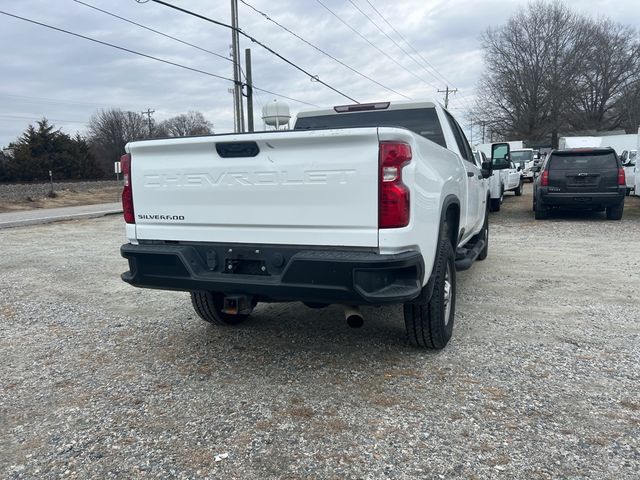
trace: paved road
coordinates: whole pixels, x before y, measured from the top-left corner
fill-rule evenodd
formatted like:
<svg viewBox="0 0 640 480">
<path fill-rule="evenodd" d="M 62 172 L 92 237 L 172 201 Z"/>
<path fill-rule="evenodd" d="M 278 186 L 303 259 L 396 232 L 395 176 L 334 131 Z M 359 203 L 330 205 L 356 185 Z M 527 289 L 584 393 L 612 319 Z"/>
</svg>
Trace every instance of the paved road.
<svg viewBox="0 0 640 480">
<path fill-rule="evenodd" d="M 120 203 L 103 204 L 79 206 L 21 211 L 0 214 L 0 229 L 14 227 L 48 223 L 65 220 L 99 217 L 110 214 L 120 213 L 122 208 Z"/>
</svg>

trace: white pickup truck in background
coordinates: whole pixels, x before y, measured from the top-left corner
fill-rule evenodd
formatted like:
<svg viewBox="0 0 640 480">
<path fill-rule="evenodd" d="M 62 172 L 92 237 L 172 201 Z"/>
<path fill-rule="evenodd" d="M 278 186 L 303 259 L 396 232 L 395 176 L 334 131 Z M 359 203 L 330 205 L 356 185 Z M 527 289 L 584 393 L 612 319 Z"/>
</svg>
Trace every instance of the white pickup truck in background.
<svg viewBox="0 0 640 480">
<path fill-rule="evenodd" d="M 517 169 L 519 169 L 522 179 L 533 183 L 534 174 L 531 169 L 534 165 L 536 157 L 536 152 L 531 148 L 525 148 L 521 149 L 512 149 L 510 156 Z"/>
<path fill-rule="evenodd" d="M 504 198 L 505 191 L 513 191 L 516 196 L 521 196 L 523 181 L 520 171 L 510 159 L 510 152 L 506 158 L 492 158 L 492 167 L 493 173 L 489 180 L 490 184 L 490 209 L 493 213 L 499 211 Z"/>
<path fill-rule="evenodd" d="M 638 150 L 626 150 L 621 153 L 620 158 L 625 172 L 626 186 L 627 187 L 626 192 L 627 196 L 636 191 L 636 167 L 638 159 Z"/>
<path fill-rule="evenodd" d="M 414 346 L 443 349 L 452 335 L 456 297 L 456 270 L 468 269 L 474 260 L 486 258 L 488 247 L 488 178 L 491 174 L 491 163 L 477 164 L 462 130 L 451 114 L 434 101 L 350 105 L 299 113 L 294 130 L 130 142 L 122 162 L 125 180 L 123 203 L 128 241 L 120 251 L 130 264 L 122 279 L 136 287 L 190 291 L 194 310 L 209 323 L 232 325 L 246 319 L 258 302 L 301 301 L 313 308 L 334 304 L 344 305 L 348 323 L 353 327 L 362 325 L 361 305 L 402 304 L 408 338 Z M 507 143 L 494 146 L 503 149 L 501 156 L 509 156 Z"/>
</svg>

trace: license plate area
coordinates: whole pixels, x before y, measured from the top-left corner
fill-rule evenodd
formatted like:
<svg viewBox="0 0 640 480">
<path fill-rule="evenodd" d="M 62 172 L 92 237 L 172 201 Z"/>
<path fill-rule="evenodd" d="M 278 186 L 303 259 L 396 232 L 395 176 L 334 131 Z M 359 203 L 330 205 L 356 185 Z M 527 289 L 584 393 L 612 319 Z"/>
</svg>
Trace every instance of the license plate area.
<svg viewBox="0 0 640 480">
<path fill-rule="evenodd" d="M 270 275 L 268 269 L 267 262 L 260 252 L 260 250 L 244 249 L 230 249 L 225 256 L 224 265 L 224 272 L 228 274 L 251 275 L 259 275 L 266 276 Z"/>
</svg>

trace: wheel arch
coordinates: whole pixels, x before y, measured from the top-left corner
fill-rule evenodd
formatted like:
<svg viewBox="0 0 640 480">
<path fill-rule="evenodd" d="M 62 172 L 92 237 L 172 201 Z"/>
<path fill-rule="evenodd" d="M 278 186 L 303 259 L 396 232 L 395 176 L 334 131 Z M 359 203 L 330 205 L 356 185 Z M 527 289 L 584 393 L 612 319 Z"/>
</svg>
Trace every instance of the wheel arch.
<svg viewBox="0 0 640 480">
<path fill-rule="evenodd" d="M 461 211 L 459 199 L 454 195 L 448 195 L 443 202 L 439 227 L 441 232 L 445 222 L 449 225 L 449 235 L 452 246 L 455 252 L 458 243 L 459 237 L 460 215 Z"/>
</svg>

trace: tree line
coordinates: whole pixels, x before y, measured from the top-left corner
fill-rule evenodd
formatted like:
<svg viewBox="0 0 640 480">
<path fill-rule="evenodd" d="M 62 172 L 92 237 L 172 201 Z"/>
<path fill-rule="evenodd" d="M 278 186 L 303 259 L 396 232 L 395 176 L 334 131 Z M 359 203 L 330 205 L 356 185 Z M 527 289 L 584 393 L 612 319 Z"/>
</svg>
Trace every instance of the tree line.
<svg viewBox="0 0 640 480">
<path fill-rule="evenodd" d="M 178 115 L 156 124 L 139 113 L 123 111 L 118 109 L 97 111 L 90 120 L 85 137 L 79 134 L 71 136 L 58 129 L 45 118 L 28 127 L 22 135 L 8 146 L 4 152 L 0 151 L 0 181 L 6 182 L 25 181 L 43 181 L 49 179 L 49 171 L 56 180 L 114 178 L 114 164 L 125 152 L 125 145 L 130 141 L 151 138 L 178 137 L 213 134 L 213 124 L 207 120 L 202 113 L 194 111 Z"/>
<path fill-rule="evenodd" d="M 485 66 L 479 85 L 477 106 L 473 115 L 478 123 L 485 125 L 494 139 L 514 140 L 519 139 L 548 143 L 557 148 L 559 134 L 578 133 L 592 134 L 599 131 L 624 130 L 628 133 L 635 133 L 640 123 L 640 42 L 637 29 L 605 18 L 594 19 L 574 11 L 560 1 L 535 0 L 521 9 L 502 26 L 486 30 L 481 39 Z"/>
</svg>

